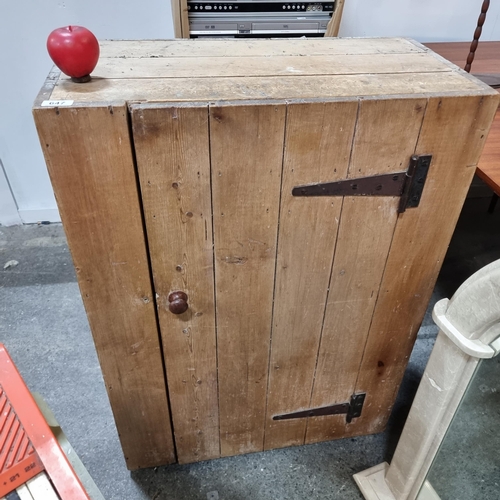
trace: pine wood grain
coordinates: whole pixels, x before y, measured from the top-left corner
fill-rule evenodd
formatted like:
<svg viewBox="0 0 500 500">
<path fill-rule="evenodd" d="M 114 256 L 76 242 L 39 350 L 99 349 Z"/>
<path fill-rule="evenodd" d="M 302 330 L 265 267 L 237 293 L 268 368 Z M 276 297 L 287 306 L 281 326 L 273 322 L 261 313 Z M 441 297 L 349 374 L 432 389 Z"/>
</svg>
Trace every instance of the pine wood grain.
<svg viewBox="0 0 500 500">
<path fill-rule="evenodd" d="M 190 34 L 188 14 L 188 9 L 187 0 L 171 0 L 174 2 L 179 2 L 180 15 L 181 19 L 182 38 L 186 39 L 190 39 Z"/>
<path fill-rule="evenodd" d="M 277 266 L 267 410 L 265 444 L 266 449 L 303 444 L 307 419 L 273 421 L 272 416 L 308 408 L 312 387 L 332 263 L 342 202 L 342 198 L 299 198 L 291 196 L 292 188 L 298 185 L 346 178 L 358 106 L 357 100 L 337 103 L 321 103 L 288 105 L 279 232 Z"/>
<path fill-rule="evenodd" d="M 210 106 L 210 126 L 216 282 L 216 295 L 221 456 L 225 456 L 263 450 L 266 396 L 274 282 L 278 218 L 286 105 L 282 104 L 274 105 L 226 106 Z"/>
<path fill-rule="evenodd" d="M 34 110 L 35 121 L 72 255 L 83 300 L 85 306 L 127 464 L 130 469 L 170 463 L 175 460 L 165 382 L 154 305 L 154 301 L 128 127 L 126 105 L 86 108 L 38 108 Z"/>
<path fill-rule="evenodd" d="M 419 207 L 408 210 L 399 216 L 369 334 L 356 387 L 356 392 L 367 392 L 363 414 L 348 431 L 353 434 L 363 434 L 377 432 L 383 429 L 387 421 L 418 330 L 431 294 L 483 146 L 486 139 L 486 134 L 498 105 L 498 96 L 466 97 L 461 99 L 435 98 L 429 100 L 422 129 L 416 150 L 416 154 L 433 154 L 433 159 Z"/>
<path fill-rule="evenodd" d="M 167 374 L 178 461 L 184 463 L 210 459 L 220 456 L 219 437 L 216 337 L 215 328 L 214 284 L 208 112 L 207 104 L 182 106 L 136 105 L 131 107 L 134 139 L 154 280 Z M 185 314 L 175 315 L 168 310 L 168 295 L 177 289 L 188 294 L 189 309 Z"/>
<path fill-rule="evenodd" d="M 324 38 L 311 40 L 235 40 L 188 40 L 131 42 L 123 41 L 103 42 L 100 62 L 92 81 L 83 86 L 72 82 L 65 77 L 58 79 L 51 99 L 73 100 L 77 102 L 95 102 L 120 100 L 135 101 L 184 101 L 250 99 L 314 99 L 380 95 L 431 94 L 469 94 L 474 91 L 484 93 L 487 86 L 467 76 L 457 68 L 416 42 L 400 39 L 349 39 Z"/>
<path fill-rule="evenodd" d="M 133 79 L 95 79 L 83 86 L 67 80 L 59 80 L 50 99 L 95 103 L 119 100 L 134 101 L 170 101 L 253 100 L 276 99 L 313 99 L 320 100 L 379 95 L 382 90 L 385 96 L 396 96 L 407 95 L 424 96 L 429 94 L 442 95 L 466 95 L 473 92 L 480 93 L 486 92 L 480 84 L 466 78 L 459 73 L 450 70 L 449 72 L 384 74 L 376 75 L 367 74 L 362 76 L 354 75 L 302 76 L 249 77 L 173 78 Z"/>
<path fill-rule="evenodd" d="M 359 368 L 394 231 L 397 218 L 399 197 L 346 197 L 343 204 L 338 239 L 329 288 L 329 292 L 311 399 L 309 407 L 314 408 L 348 401 L 354 392 Z M 426 99 L 361 101 L 349 169 L 348 178 L 376 175 L 406 170 L 411 156 L 415 150 L 426 106 Z M 341 437 L 346 431 L 345 414 L 308 419 L 306 442 L 310 443 Z"/>
<path fill-rule="evenodd" d="M 337 37 L 339 32 L 342 17 L 345 1 L 343 0 L 337 0 L 335 3 L 335 9 L 331 19 L 328 24 L 326 34 L 325 32 L 325 37 Z"/>
<path fill-rule="evenodd" d="M 190 57 L 146 58 L 101 58 L 93 74 L 95 78 L 116 79 L 185 78 L 194 75 L 199 78 L 204 77 L 245 77 L 291 75 L 331 75 L 409 73 L 440 72 L 450 72 L 450 68 L 429 53 L 383 54 L 361 54 L 356 56 L 343 54 L 329 55 L 310 55 L 306 57 L 294 56 L 279 56 L 267 57 L 264 65 L 262 56 L 248 56 L 243 59 L 237 56 L 212 57 L 208 65 L 200 65 L 198 59 Z M 66 76 L 62 80 L 69 80 Z"/>
<path fill-rule="evenodd" d="M 500 195 L 500 111 L 497 111 L 496 115 L 489 133 L 488 138 L 478 164 L 478 168 L 476 170 L 476 174 L 498 195 Z"/>
<path fill-rule="evenodd" d="M 171 2 L 172 18 L 174 30 L 174 34 L 175 38 L 183 38 L 183 31 L 181 15 L 181 7 L 180 0 L 172 0 Z M 100 42 L 101 50 L 101 58 L 104 52 L 109 44 L 109 40 L 108 43 L 104 42 Z"/>
<path fill-rule="evenodd" d="M 144 57 L 149 58 L 188 57 L 192 58 L 207 57 L 232 57 L 237 53 L 238 57 L 259 56 L 287 56 L 292 55 L 301 56 L 306 53 L 310 55 L 326 55 L 347 54 L 412 53 L 425 52 L 425 48 L 416 46 L 412 41 L 402 38 L 364 38 L 356 39 L 348 38 L 335 40 L 335 43 L 321 38 L 307 39 L 295 39 L 275 39 L 271 40 L 259 39 L 217 39 L 163 40 L 103 40 L 99 41 L 101 52 L 100 58 L 136 58 Z"/>
</svg>

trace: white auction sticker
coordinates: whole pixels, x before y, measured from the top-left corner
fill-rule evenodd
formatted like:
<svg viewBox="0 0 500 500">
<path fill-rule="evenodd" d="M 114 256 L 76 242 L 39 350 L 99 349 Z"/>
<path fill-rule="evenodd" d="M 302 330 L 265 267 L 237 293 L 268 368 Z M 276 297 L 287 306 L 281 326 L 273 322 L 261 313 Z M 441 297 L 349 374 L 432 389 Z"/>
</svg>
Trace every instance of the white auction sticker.
<svg viewBox="0 0 500 500">
<path fill-rule="evenodd" d="M 42 108 L 43 107 L 53 107 L 66 106 L 70 106 L 75 102 L 72 100 L 46 100 L 41 103 Z"/>
</svg>

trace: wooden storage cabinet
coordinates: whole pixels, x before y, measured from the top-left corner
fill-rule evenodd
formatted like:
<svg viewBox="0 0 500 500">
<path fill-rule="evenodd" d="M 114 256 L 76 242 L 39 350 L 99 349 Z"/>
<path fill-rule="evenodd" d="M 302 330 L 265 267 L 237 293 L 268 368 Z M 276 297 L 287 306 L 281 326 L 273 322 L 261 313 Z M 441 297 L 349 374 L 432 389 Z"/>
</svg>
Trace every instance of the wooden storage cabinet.
<svg viewBox="0 0 500 500">
<path fill-rule="evenodd" d="M 404 39 L 316 39 L 312 40 L 258 40 L 103 42 L 101 59 L 90 84 L 75 84 L 57 72 L 51 73 L 34 107 L 35 120 L 55 191 L 127 463 L 130 469 L 179 461 L 183 463 L 382 431 L 387 421 L 416 335 L 498 103 L 498 94 L 418 44 Z M 418 205 L 400 210 L 400 197 L 389 184 L 403 182 L 413 156 L 433 155 Z M 344 190 L 329 196 L 297 196 L 310 185 L 343 181 Z M 187 294 L 188 310 L 178 315 L 169 311 L 169 297 L 177 291 Z"/>
</svg>

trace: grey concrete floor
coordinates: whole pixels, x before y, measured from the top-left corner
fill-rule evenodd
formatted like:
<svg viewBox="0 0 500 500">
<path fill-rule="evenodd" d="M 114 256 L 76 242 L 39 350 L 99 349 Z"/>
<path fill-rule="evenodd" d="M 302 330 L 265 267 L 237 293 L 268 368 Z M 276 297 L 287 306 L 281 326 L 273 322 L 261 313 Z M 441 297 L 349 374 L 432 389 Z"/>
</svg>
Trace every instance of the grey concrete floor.
<svg viewBox="0 0 500 500">
<path fill-rule="evenodd" d="M 211 461 L 190 465 L 161 467 L 129 473 L 126 469 L 86 318 L 62 227 L 55 224 L 43 226 L 0 227 L 0 339 L 7 347 L 30 389 L 40 393 L 49 404 L 70 441 L 107 500 L 204 500 L 208 499 L 233 500 L 251 500 L 358 499 L 362 498 L 352 478 L 353 474 L 386 460 L 390 460 L 434 341 L 437 331 L 428 312 L 425 317 L 387 430 L 381 434 Z M 451 296 L 461 283 L 478 269 L 500 257 L 500 207 L 493 216 L 486 212 L 489 199 L 469 199 L 465 206 L 436 287 L 431 305 L 439 298 Z M 11 260 L 19 261 L 18 266 L 3 270 L 3 264 Z"/>
</svg>

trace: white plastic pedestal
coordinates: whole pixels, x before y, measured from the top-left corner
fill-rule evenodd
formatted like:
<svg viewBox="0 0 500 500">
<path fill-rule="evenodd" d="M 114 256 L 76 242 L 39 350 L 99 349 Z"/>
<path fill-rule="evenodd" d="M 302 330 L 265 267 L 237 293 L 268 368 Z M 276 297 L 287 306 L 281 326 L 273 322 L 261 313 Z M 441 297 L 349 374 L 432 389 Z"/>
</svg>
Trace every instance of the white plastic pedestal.
<svg viewBox="0 0 500 500">
<path fill-rule="evenodd" d="M 354 475 L 355 480 L 366 500 L 436 500 L 440 498 L 425 479 L 436 454 L 481 358 L 492 358 L 500 352 L 500 259 L 480 270 L 462 284 L 450 300 L 444 299 L 435 304 L 433 317 L 440 330 L 393 458 L 391 464 L 383 463 Z"/>
</svg>

